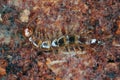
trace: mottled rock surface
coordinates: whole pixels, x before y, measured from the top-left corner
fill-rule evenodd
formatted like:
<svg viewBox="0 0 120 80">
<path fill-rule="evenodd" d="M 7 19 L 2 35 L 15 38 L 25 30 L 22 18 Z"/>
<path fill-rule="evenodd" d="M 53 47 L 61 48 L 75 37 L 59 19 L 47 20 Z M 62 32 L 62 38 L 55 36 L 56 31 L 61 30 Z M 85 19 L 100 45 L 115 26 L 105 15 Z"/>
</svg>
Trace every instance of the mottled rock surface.
<svg viewBox="0 0 120 80">
<path fill-rule="evenodd" d="M 0 0 L 0 80 L 120 80 L 120 0 Z M 74 39 L 72 45 L 65 45 L 67 44 L 66 40 L 64 45 L 61 43 L 65 41 L 59 42 L 64 46 L 57 48 L 58 49 L 53 48 L 49 50 L 39 48 L 35 45 L 33 41 L 37 44 L 46 40 L 51 41 L 55 39 L 60 39 L 61 36 L 66 36 L 69 35 L 73 35 L 80 36 L 79 41 L 81 41 L 81 44 L 74 43 Z M 33 33 L 31 37 L 32 38 L 31 42 L 23 33 L 26 27 L 32 29 L 33 29 Z"/>
</svg>

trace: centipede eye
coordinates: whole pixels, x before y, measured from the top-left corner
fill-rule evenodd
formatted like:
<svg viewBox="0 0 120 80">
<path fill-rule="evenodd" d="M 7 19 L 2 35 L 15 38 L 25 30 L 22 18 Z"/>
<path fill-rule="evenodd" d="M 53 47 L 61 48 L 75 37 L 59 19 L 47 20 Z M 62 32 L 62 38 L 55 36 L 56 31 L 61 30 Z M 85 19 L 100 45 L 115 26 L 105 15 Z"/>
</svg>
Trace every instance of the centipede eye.
<svg viewBox="0 0 120 80">
<path fill-rule="evenodd" d="M 23 33 L 25 37 L 30 37 L 33 33 L 33 29 L 28 27 L 24 29 Z"/>
</svg>

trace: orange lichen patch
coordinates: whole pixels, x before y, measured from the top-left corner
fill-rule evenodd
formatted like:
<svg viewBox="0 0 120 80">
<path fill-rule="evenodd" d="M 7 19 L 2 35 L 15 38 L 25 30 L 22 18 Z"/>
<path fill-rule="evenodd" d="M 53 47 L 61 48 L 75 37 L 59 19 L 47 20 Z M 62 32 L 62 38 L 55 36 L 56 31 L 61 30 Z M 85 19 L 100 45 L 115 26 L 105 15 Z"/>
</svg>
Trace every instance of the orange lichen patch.
<svg viewBox="0 0 120 80">
<path fill-rule="evenodd" d="M 6 74 L 6 70 L 4 68 L 0 67 L 0 76 L 2 76 Z"/>
<path fill-rule="evenodd" d="M 118 34 L 119 36 L 120 32 L 120 20 L 118 20 L 117 23 L 118 28 L 116 32 L 116 34 Z"/>
<path fill-rule="evenodd" d="M 6 67 L 8 64 L 6 60 L 2 59 L 0 59 L 0 67 L 5 68 L 6 68 Z"/>
<path fill-rule="evenodd" d="M 116 63 L 110 63 L 106 65 L 105 70 L 109 70 L 107 71 L 113 70 L 118 71 L 119 68 L 118 67 Z"/>
<path fill-rule="evenodd" d="M 63 80 L 61 78 L 57 77 L 56 76 L 56 80 Z"/>
<path fill-rule="evenodd" d="M 120 44 L 117 40 L 113 40 L 112 45 L 115 46 L 120 46 Z"/>
<path fill-rule="evenodd" d="M 51 62 L 50 58 L 47 58 L 47 60 L 46 64 L 50 64 Z"/>
<path fill-rule="evenodd" d="M 39 61 L 37 62 L 39 67 L 43 66 L 44 64 L 41 62 Z"/>
</svg>

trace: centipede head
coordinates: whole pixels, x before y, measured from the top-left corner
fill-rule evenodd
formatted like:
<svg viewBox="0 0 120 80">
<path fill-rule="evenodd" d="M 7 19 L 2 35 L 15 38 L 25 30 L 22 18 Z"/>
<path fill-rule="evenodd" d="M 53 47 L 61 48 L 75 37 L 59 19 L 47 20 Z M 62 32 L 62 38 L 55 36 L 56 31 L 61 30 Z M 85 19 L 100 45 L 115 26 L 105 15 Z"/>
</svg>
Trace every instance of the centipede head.
<svg viewBox="0 0 120 80">
<path fill-rule="evenodd" d="M 27 27 L 23 29 L 23 35 L 28 38 L 29 37 L 33 34 L 33 28 L 29 27 Z"/>
</svg>

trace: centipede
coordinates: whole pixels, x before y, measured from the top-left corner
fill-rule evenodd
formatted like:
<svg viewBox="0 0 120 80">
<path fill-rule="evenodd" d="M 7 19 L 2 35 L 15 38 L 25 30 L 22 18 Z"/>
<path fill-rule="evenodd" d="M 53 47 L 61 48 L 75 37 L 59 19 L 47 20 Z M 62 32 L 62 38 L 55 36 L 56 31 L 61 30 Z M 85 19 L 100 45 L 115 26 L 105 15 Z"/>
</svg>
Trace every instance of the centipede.
<svg viewBox="0 0 120 80">
<path fill-rule="evenodd" d="M 30 24 L 37 18 L 35 17 L 26 25 L 26 26 L 23 30 L 23 34 L 26 39 L 28 39 L 28 40 L 32 45 L 33 46 L 39 50 L 42 51 L 49 51 L 56 50 L 62 48 L 67 48 L 68 51 L 70 51 L 70 47 L 73 47 L 74 52 L 76 50 L 75 48 L 76 46 L 78 50 L 82 50 L 81 49 L 80 47 L 86 45 L 99 44 L 103 43 L 102 41 L 94 38 L 88 38 L 88 36 L 87 35 L 83 36 L 83 34 L 87 34 L 88 33 L 83 32 L 85 33 L 80 32 L 81 31 L 77 32 L 73 32 L 76 31 L 73 29 L 75 29 L 74 25 L 71 29 L 71 27 L 66 27 L 68 26 L 62 27 L 64 26 L 58 27 L 56 25 L 56 31 L 54 32 L 55 31 L 51 28 L 49 28 L 42 26 L 36 27 L 36 30 L 35 27 L 29 27 L 31 26 Z M 37 14 L 34 15 L 36 16 Z M 81 34 L 79 33 L 83 33 Z"/>
<path fill-rule="evenodd" d="M 34 36 L 35 32 L 32 31 L 34 31 L 31 27 L 28 27 L 24 28 L 24 36 L 28 39 L 30 43 L 32 43 L 33 46 L 41 51 L 48 51 L 57 50 L 61 48 L 65 48 L 65 46 L 70 53 L 70 49 L 68 48 L 73 47 L 73 48 L 74 52 L 76 49 L 74 47 L 77 47 L 78 50 L 81 50 L 81 46 L 88 45 L 97 44 L 101 43 L 101 41 L 96 39 L 89 39 L 89 40 L 85 37 L 75 34 L 66 34 L 68 35 L 64 34 L 66 35 L 57 36 L 57 38 L 55 38 L 55 37 L 50 39 L 49 37 L 47 39 L 46 36 L 48 36 L 45 34 L 41 36 L 43 37 L 36 40 L 35 41 Z M 49 36 L 49 33 L 48 35 Z M 44 38 L 46 39 L 43 39 Z"/>
</svg>

